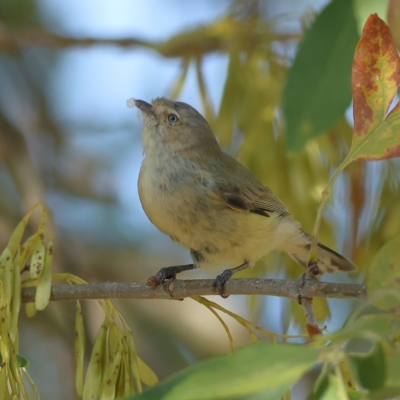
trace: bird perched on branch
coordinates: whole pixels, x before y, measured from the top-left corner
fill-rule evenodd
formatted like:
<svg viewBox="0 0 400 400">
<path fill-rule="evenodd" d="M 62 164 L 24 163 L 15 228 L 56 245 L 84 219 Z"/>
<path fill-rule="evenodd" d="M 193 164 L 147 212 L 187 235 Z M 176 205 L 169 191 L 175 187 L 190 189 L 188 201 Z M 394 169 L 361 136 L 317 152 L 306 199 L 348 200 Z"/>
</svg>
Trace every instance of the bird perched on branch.
<svg viewBox="0 0 400 400">
<path fill-rule="evenodd" d="M 226 268 L 213 282 L 223 297 L 223 286 L 235 272 L 252 267 L 256 261 L 273 250 L 286 252 L 299 264 L 307 269 L 312 237 L 301 229 L 300 223 L 292 218 L 285 206 L 272 191 L 252 175 L 244 166 L 222 151 L 207 121 L 191 105 L 158 97 L 150 104 L 142 100 L 128 99 L 128 106 L 136 106 L 142 113 L 144 121 L 142 136 L 144 158 L 141 168 L 138 183 L 139 196 L 144 210 L 151 222 L 161 231 L 190 250 L 193 264 L 162 268 L 156 275 L 149 278 L 147 284 L 154 287 L 168 279 L 173 279 L 179 272 L 199 267 L 212 273 L 221 268 Z M 355 266 L 349 259 L 318 243 L 318 261 L 312 270 L 313 275 L 339 271 L 347 272 L 356 270 Z"/>
</svg>

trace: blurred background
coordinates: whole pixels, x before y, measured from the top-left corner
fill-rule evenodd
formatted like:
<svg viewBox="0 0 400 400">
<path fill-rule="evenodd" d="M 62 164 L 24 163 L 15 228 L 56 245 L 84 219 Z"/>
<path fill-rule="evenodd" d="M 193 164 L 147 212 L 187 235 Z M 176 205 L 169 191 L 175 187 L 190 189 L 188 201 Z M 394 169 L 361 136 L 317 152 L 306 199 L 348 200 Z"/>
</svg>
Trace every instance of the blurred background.
<svg viewBox="0 0 400 400">
<path fill-rule="evenodd" d="M 341 118 L 295 151 L 288 149 L 282 103 L 289 70 L 303 36 L 319 12 L 329 3 L 325 0 L 185 0 L 71 0 L 67 1 L 35 0 L 0 0 L 0 248 L 4 248 L 14 228 L 34 203 L 42 202 L 48 210 L 55 239 L 54 271 L 73 273 L 90 282 L 143 282 L 164 266 L 190 262 L 189 253 L 153 227 L 142 210 L 137 192 L 137 181 L 141 160 L 141 122 L 137 110 L 126 108 L 126 99 L 133 97 L 147 101 L 160 96 L 179 99 L 192 105 L 205 115 L 225 151 L 237 158 L 278 195 L 307 231 L 311 231 L 322 191 L 332 173 L 347 153 L 351 140 L 351 109 L 349 101 Z M 337 274 L 323 279 L 339 282 L 361 282 L 372 257 L 381 246 L 398 232 L 400 205 L 396 195 L 399 187 L 400 165 L 397 160 L 353 164 L 341 175 L 325 213 L 320 237 L 322 242 L 352 258 L 361 271 L 351 276 Z M 138 352 L 161 379 L 193 362 L 228 351 L 228 340 L 220 322 L 204 307 L 187 298 L 184 302 L 147 300 L 115 302 L 132 327 Z M 29 371 L 43 399 L 75 399 L 73 353 L 75 304 L 52 304 L 32 319 L 22 316 L 20 331 L 21 353 L 31 361 Z M 303 313 L 301 307 L 289 300 L 270 297 L 233 297 L 212 300 L 274 332 L 295 334 L 302 331 Z M 271 253 L 251 271 L 245 271 L 240 275 L 279 278 L 300 276 L 302 270 L 286 256 Z M 353 302 L 319 300 L 314 303 L 319 321 L 331 331 L 340 327 L 354 307 Z M 353 1 L 359 33 L 367 15 L 376 11 L 385 19 L 388 2 L 379 0 Z M 90 345 L 104 317 L 92 302 L 85 302 L 83 311 Z M 247 331 L 225 317 L 237 346 L 251 342 Z M 186 278 L 209 277 L 204 271 L 192 271 L 179 275 Z M 302 91 L 296 93 L 296 102 L 302 103 Z"/>
</svg>

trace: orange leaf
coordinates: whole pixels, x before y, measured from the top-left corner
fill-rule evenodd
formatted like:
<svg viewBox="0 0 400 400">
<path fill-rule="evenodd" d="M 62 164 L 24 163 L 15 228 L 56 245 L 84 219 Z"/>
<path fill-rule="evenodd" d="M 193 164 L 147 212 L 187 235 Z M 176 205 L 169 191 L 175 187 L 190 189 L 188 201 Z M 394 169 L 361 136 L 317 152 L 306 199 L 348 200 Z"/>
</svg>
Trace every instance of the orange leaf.
<svg viewBox="0 0 400 400">
<path fill-rule="evenodd" d="M 354 126 L 354 132 L 348 161 L 361 160 L 378 160 L 400 156 L 400 116 L 399 105 L 386 117 L 388 109 L 396 93 L 400 80 L 400 61 L 388 25 L 375 14 L 372 14 L 367 20 L 364 26 L 361 38 L 356 48 L 353 64 L 352 79 Z"/>
</svg>

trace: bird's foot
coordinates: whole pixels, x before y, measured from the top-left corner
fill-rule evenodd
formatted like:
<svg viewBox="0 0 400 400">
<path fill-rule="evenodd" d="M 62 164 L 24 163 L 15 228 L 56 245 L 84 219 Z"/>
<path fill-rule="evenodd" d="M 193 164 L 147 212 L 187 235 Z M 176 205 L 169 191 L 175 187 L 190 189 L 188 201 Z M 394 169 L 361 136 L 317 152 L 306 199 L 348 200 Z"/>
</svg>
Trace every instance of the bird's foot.
<svg viewBox="0 0 400 400">
<path fill-rule="evenodd" d="M 176 275 L 181 272 L 188 270 L 194 269 L 194 264 L 187 264 L 185 265 L 172 266 L 161 268 L 157 274 L 148 278 L 146 284 L 148 286 L 157 286 L 166 283 L 163 287 L 166 292 L 171 296 L 173 292 L 173 286 L 172 282 L 176 279 Z"/>
<path fill-rule="evenodd" d="M 316 276 L 321 274 L 321 271 L 316 260 L 310 260 L 307 266 L 307 274 L 310 279 L 315 278 Z"/>
<path fill-rule="evenodd" d="M 233 273 L 234 272 L 230 269 L 226 269 L 228 270 L 224 270 L 221 274 L 216 277 L 213 283 L 213 287 L 217 287 L 219 295 L 223 298 L 227 298 L 230 296 L 224 294 L 224 288 L 225 284 L 229 281 Z"/>
</svg>

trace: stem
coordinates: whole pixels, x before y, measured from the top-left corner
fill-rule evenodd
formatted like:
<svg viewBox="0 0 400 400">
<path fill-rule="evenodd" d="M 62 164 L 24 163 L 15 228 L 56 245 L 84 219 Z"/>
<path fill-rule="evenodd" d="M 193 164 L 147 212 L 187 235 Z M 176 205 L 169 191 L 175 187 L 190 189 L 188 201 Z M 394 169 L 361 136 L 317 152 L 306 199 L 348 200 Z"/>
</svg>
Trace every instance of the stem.
<svg viewBox="0 0 400 400">
<path fill-rule="evenodd" d="M 338 176 L 351 161 L 348 156 L 347 156 L 337 169 L 328 182 L 327 186 L 322 193 L 322 195 L 315 222 L 313 232 L 313 238 L 309 258 L 309 262 L 318 260 L 317 249 L 318 240 L 320 227 L 322 218 L 322 214 L 331 193 L 331 189 L 336 180 Z"/>
</svg>

